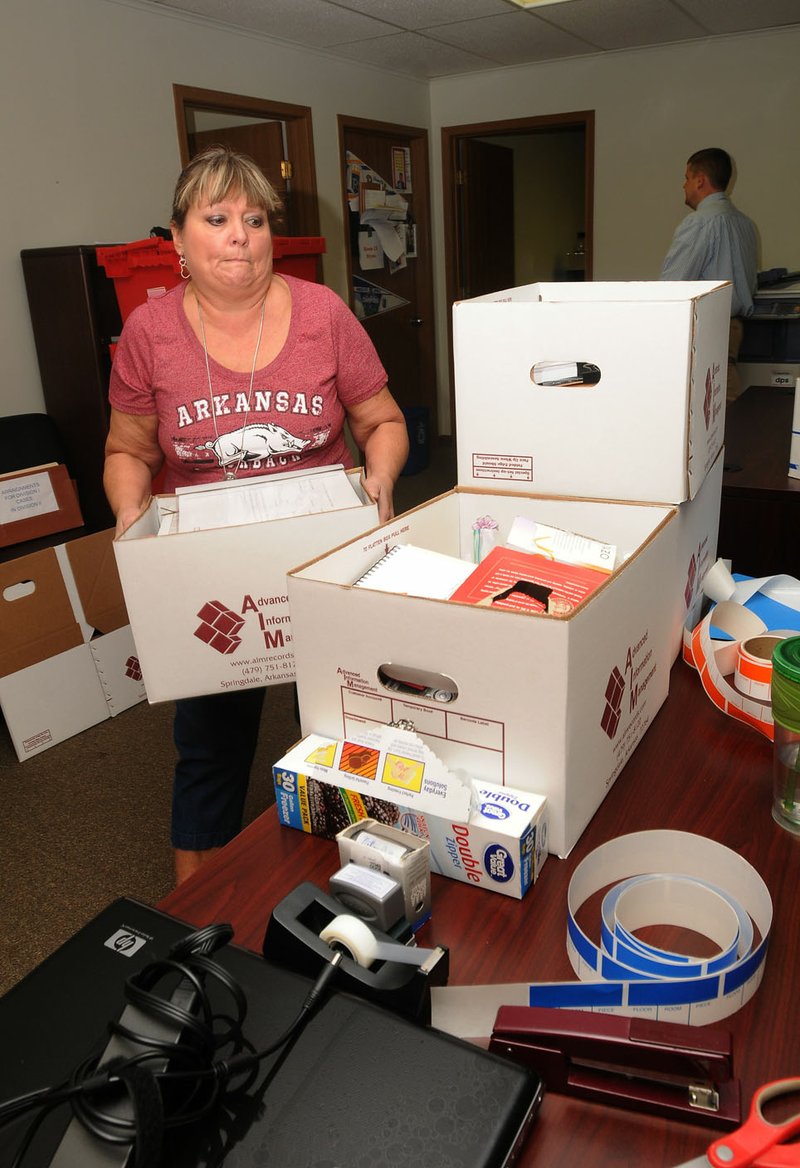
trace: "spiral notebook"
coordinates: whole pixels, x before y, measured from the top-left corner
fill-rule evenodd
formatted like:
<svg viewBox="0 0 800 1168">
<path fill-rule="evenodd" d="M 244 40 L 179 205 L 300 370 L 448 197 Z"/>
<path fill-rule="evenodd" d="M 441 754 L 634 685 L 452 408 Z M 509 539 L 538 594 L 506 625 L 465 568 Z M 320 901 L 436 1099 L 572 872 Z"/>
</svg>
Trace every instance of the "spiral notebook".
<svg viewBox="0 0 800 1168">
<path fill-rule="evenodd" d="M 428 598 L 448 599 L 474 571 L 475 563 L 411 544 L 399 544 L 393 546 L 366 572 L 355 581 L 353 586 L 375 590 Z"/>
</svg>

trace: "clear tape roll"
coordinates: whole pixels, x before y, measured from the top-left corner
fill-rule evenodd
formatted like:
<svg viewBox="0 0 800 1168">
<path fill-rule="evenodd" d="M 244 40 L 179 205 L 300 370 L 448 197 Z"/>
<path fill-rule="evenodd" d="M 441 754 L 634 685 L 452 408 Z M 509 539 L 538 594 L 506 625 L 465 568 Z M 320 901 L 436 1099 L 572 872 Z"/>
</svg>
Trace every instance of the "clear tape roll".
<svg viewBox="0 0 800 1168">
<path fill-rule="evenodd" d="M 342 946 L 347 950 L 358 965 L 368 968 L 378 960 L 421 966 L 432 956 L 437 954 L 439 950 L 425 949 L 394 942 L 380 941 L 365 922 L 354 916 L 343 914 L 333 918 L 320 932 L 320 939 L 332 948 Z"/>
<path fill-rule="evenodd" d="M 432 991 L 432 1025 L 463 1038 L 490 1035 L 500 1005 L 543 1006 L 579 1009 L 698 1025 L 712 1024 L 733 1014 L 755 993 L 762 978 L 773 914 L 771 896 L 760 874 L 736 852 L 703 836 L 662 829 L 621 836 L 597 848 L 577 866 L 569 886 L 567 913 L 567 952 L 578 982 L 518 983 L 495 986 L 439 987 Z M 718 949 L 712 958 L 700 960 L 643 943 L 635 935 L 636 930 L 655 923 L 677 925 L 710 938 Z M 578 925 L 578 913 L 587 900 L 610 885 L 601 909 L 600 944 L 595 944 Z"/>
</svg>

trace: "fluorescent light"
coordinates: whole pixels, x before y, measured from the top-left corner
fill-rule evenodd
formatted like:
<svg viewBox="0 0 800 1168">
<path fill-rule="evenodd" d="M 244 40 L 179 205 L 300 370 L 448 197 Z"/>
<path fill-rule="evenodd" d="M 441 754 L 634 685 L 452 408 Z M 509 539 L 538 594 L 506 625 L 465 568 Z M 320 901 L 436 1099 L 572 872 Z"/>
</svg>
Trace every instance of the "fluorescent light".
<svg viewBox="0 0 800 1168">
<path fill-rule="evenodd" d="M 509 0 L 507 1 L 521 8 L 534 8 L 559 3 L 570 2 L 570 0 Z"/>
</svg>

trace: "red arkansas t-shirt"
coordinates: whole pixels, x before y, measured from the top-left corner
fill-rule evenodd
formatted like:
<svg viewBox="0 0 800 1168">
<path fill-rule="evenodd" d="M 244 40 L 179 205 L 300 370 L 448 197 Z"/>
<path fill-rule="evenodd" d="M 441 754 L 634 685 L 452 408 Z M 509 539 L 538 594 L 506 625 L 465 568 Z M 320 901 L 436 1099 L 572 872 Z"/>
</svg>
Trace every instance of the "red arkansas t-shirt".
<svg viewBox="0 0 800 1168">
<path fill-rule="evenodd" d="M 158 439 L 165 456 L 165 489 L 222 479 L 227 469 L 238 469 L 238 477 L 335 464 L 354 465 L 342 431 L 347 409 L 371 397 L 387 383 L 387 376 L 368 335 L 343 301 L 326 286 L 283 275 L 292 295 L 291 321 L 286 342 L 274 361 L 255 372 L 249 410 L 250 373 L 230 371 L 209 358 L 215 419 L 213 415 L 204 352 L 183 311 L 184 284 L 140 306 L 128 318 L 116 349 L 109 390 L 110 405 L 122 413 L 159 416 Z"/>
</svg>

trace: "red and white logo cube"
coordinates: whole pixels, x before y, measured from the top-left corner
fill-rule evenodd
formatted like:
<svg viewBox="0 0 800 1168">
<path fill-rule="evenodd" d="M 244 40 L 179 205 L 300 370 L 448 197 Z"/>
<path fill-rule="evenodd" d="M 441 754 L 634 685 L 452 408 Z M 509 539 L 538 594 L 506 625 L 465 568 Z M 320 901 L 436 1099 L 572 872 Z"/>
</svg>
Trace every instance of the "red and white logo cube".
<svg viewBox="0 0 800 1168">
<path fill-rule="evenodd" d="M 202 622 L 193 634 L 219 653 L 227 655 L 235 652 L 241 643 L 241 639 L 238 635 L 244 624 L 244 618 L 231 610 L 219 601 L 214 600 L 206 603 L 197 614 Z"/>
<path fill-rule="evenodd" d="M 614 667 L 610 675 L 605 694 L 606 701 L 601 721 L 601 727 L 610 739 L 614 738 L 618 728 L 621 715 L 622 699 L 625 686 L 625 681 L 618 668 Z"/>
<path fill-rule="evenodd" d="M 124 668 L 126 677 L 138 682 L 142 680 L 142 674 L 140 664 L 138 658 L 132 655 L 126 660 Z"/>
</svg>

